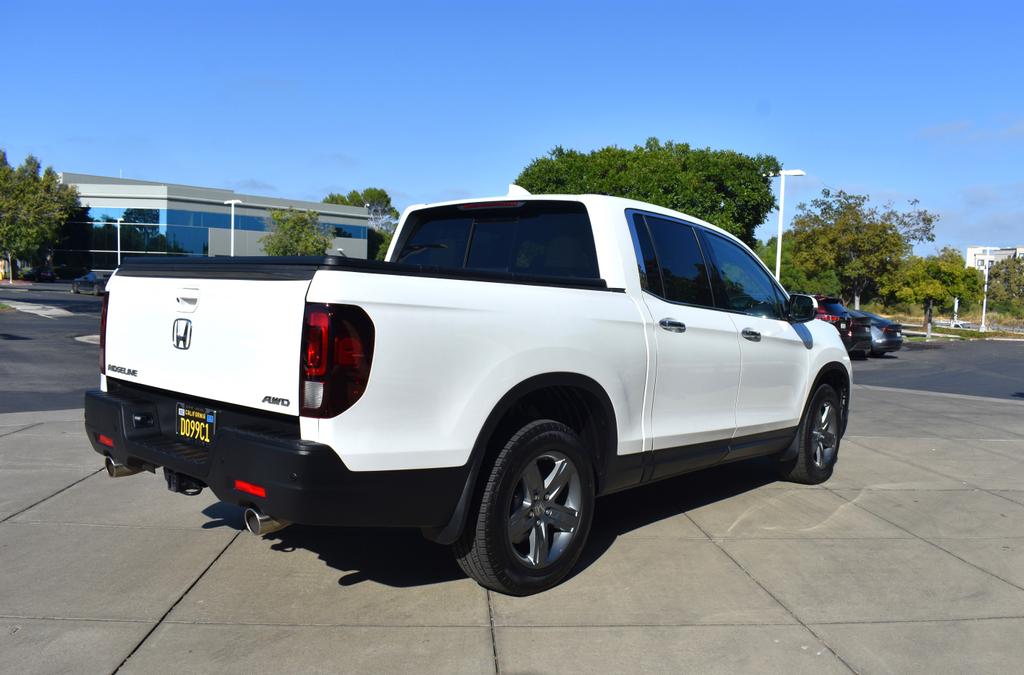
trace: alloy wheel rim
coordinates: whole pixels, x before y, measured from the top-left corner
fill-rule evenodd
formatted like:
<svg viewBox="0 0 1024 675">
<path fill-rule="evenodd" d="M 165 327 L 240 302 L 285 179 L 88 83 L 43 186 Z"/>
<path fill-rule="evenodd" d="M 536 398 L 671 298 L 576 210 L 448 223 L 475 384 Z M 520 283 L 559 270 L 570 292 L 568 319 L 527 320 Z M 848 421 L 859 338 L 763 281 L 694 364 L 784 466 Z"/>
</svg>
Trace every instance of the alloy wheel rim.
<svg viewBox="0 0 1024 675">
<path fill-rule="evenodd" d="M 532 459 L 524 468 L 517 480 L 508 506 L 507 535 L 511 549 L 520 562 L 530 568 L 538 569 L 549 566 L 559 560 L 578 533 L 581 521 L 582 482 L 577 467 L 565 454 L 555 451 L 548 451 Z"/>
<path fill-rule="evenodd" d="M 837 432 L 836 408 L 831 402 L 826 401 L 818 409 L 811 432 L 811 441 L 813 448 L 812 461 L 817 468 L 824 469 L 830 465 L 836 454 Z"/>
</svg>

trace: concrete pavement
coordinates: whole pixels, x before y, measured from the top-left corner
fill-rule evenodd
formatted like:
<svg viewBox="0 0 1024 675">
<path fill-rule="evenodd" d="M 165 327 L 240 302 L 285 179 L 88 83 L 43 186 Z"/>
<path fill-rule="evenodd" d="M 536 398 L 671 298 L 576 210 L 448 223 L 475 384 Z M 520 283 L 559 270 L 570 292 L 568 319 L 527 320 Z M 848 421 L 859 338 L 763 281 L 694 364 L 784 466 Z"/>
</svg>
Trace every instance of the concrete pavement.
<svg viewBox="0 0 1024 675">
<path fill-rule="evenodd" d="M 300 671 L 529 673 L 658 672 L 1016 672 L 1024 658 L 1024 421 L 1024 402 L 856 387 L 851 422 L 835 475 L 825 486 L 811 487 L 774 482 L 769 462 L 758 461 L 719 468 L 600 499 L 594 532 L 577 573 L 561 586 L 535 597 L 513 598 L 487 592 L 462 576 L 447 551 L 408 531 L 288 528 L 263 540 L 240 533 L 240 513 L 205 494 L 190 498 L 168 493 L 158 475 L 109 480 L 84 438 L 79 411 L 0 414 L 0 672 L 261 672 Z"/>
</svg>

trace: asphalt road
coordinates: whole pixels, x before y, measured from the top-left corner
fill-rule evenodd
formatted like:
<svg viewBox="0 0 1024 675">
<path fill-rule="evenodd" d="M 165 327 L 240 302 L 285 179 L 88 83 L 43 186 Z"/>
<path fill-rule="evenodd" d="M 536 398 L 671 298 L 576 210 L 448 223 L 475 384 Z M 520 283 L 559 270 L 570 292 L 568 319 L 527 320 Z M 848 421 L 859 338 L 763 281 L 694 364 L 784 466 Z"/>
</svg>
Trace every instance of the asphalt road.
<svg viewBox="0 0 1024 675">
<path fill-rule="evenodd" d="M 854 361 L 854 382 L 860 384 L 927 391 L 1015 399 L 1024 398 L 1024 342 L 998 341 L 964 341 L 960 342 L 907 343 L 901 351 L 883 357 Z"/>
<path fill-rule="evenodd" d="M 64 310 L 51 318 L 23 311 L 0 311 L 0 413 L 36 410 L 56 410 L 82 407 L 84 391 L 98 386 L 98 346 L 75 340 L 79 336 L 98 335 L 101 298 L 69 294 L 64 285 L 56 285 L 55 290 L 46 292 L 9 289 L 0 284 L 0 303 L 24 303 Z"/>
<path fill-rule="evenodd" d="M 10 290 L 0 285 L 0 302 L 9 301 L 54 307 L 71 314 L 50 318 L 20 311 L 0 312 L 0 413 L 40 410 L 57 410 L 81 407 L 84 392 L 98 385 L 97 346 L 73 339 L 99 333 L 100 297 L 68 294 L 66 285 L 54 284 L 54 290 Z M 902 351 L 880 358 L 854 360 L 854 381 L 859 384 L 928 391 L 1016 399 L 1024 398 L 1024 342 L 986 341 L 967 341 L 946 343 L 906 343 Z"/>
</svg>

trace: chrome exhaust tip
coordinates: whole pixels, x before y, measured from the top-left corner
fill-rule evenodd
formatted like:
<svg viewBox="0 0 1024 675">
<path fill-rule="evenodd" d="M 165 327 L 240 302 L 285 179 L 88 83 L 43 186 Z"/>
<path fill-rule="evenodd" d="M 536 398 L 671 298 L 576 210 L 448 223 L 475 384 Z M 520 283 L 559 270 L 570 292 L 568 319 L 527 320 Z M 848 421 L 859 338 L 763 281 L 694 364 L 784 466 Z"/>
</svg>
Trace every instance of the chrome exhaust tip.
<svg viewBox="0 0 1024 675">
<path fill-rule="evenodd" d="M 132 467 L 115 462 L 110 456 L 105 458 L 104 465 L 109 477 L 115 478 L 133 475 L 138 473 L 143 469 Z"/>
<path fill-rule="evenodd" d="M 291 524 L 287 521 L 279 520 L 262 513 L 254 508 L 250 507 L 245 509 L 244 514 L 244 521 L 246 529 L 252 534 L 259 536 L 275 532 Z"/>
</svg>

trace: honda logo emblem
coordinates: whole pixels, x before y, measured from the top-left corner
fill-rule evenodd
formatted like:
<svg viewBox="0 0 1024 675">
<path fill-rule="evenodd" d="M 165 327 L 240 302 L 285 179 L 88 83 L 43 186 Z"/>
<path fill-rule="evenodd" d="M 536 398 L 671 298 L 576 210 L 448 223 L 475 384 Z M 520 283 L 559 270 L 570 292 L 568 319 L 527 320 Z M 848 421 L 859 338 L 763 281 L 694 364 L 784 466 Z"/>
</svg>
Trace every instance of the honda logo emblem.
<svg viewBox="0 0 1024 675">
<path fill-rule="evenodd" d="M 177 349 L 186 350 L 190 348 L 191 341 L 192 325 L 191 320 L 180 318 L 175 320 L 173 324 L 172 341 L 173 346 Z"/>
</svg>

